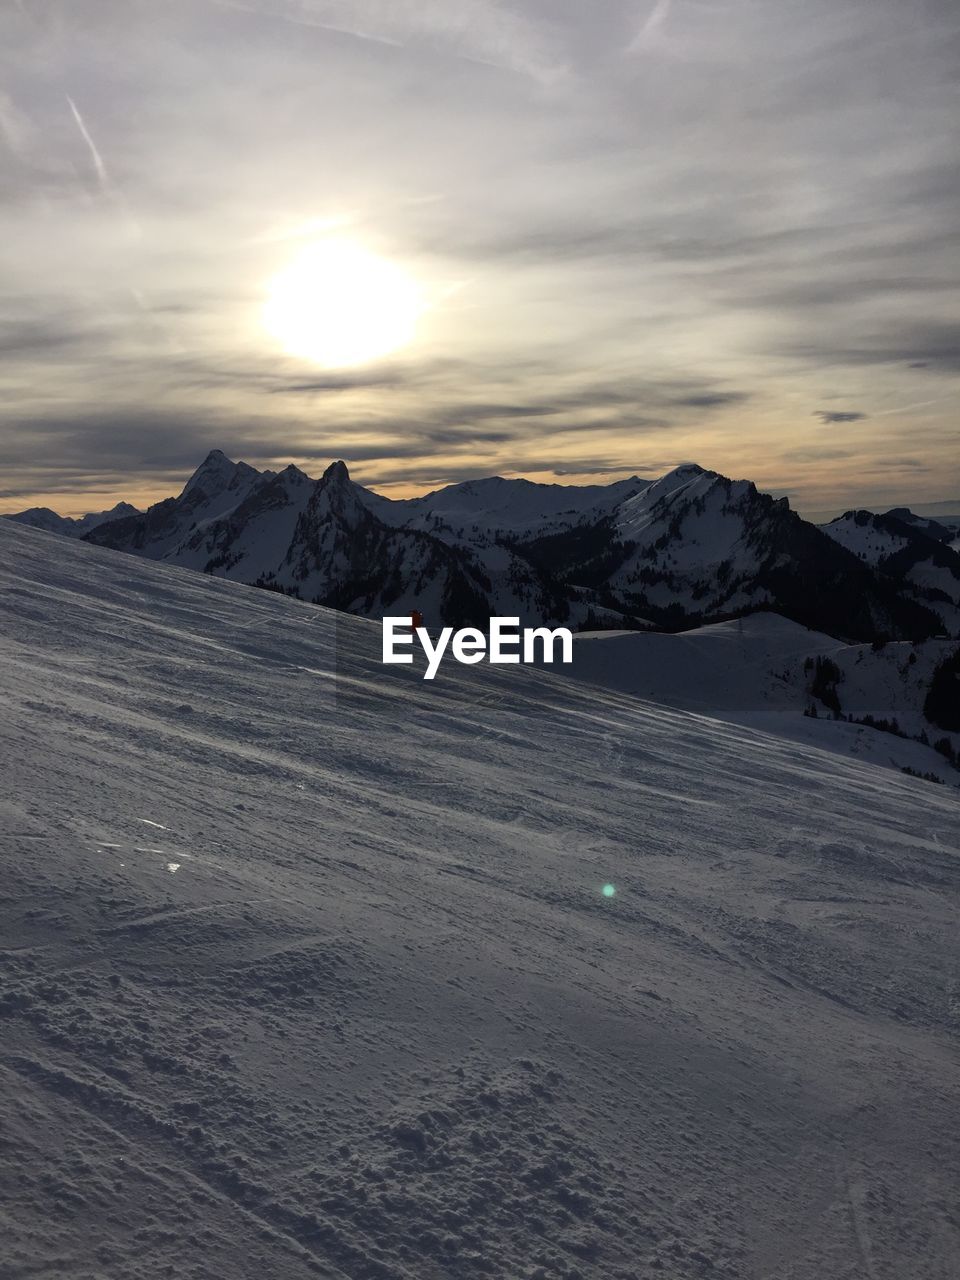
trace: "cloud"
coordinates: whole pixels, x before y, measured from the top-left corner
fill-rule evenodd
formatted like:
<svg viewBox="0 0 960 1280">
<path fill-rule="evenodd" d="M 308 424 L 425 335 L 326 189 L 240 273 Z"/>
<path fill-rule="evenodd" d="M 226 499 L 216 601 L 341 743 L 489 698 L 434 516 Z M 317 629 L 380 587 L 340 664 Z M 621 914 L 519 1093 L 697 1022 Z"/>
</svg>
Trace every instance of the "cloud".
<svg viewBox="0 0 960 1280">
<path fill-rule="evenodd" d="M 852 451 L 841 449 L 813 447 L 803 448 L 786 451 L 781 456 L 784 461 L 805 463 L 810 462 L 835 461 L 844 460 L 856 456 Z"/>
<path fill-rule="evenodd" d="M 630 435 L 636 432 L 675 430 L 677 424 L 666 419 L 653 417 L 631 412 L 605 416 L 587 421 L 575 419 L 563 423 L 551 424 L 551 434 L 559 437 L 582 435 L 586 436 L 599 435 L 625 434 Z"/>
<path fill-rule="evenodd" d="M 795 466 L 837 500 L 837 485 L 861 484 L 820 447 L 827 427 L 862 421 L 862 411 L 825 410 L 799 421 L 797 404 L 869 405 L 868 456 L 912 454 L 951 478 L 960 335 L 956 320 L 955 54 L 960 12 L 940 0 L 916 14 L 898 2 L 741 5 L 620 0 L 594 7 L 570 0 L 170 0 L 159 5 L 44 3 L 0 7 L 0 137 L 6 285 L 0 316 L 0 458 L 9 490 L 65 483 L 170 486 L 214 443 L 258 463 L 342 454 L 385 477 L 542 468 L 546 474 L 676 453 L 789 488 Z M 264 284 L 305 238 L 331 228 L 402 264 L 429 298 L 415 345 L 374 367 L 327 372 L 293 361 L 270 344 L 257 317 Z M 942 496 L 918 469 L 913 501 Z"/>
<path fill-rule="evenodd" d="M 267 387 L 268 392 L 277 395 L 298 395 L 350 391 L 369 388 L 394 387 L 401 385 L 404 379 L 399 373 L 371 371 L 361 372 L 335 373 L 301 382 L 278 382 Z"/>
<path fill-rule="evenodd" d="M 552 468 L 551 473 L 559 477 L 580 477 L 598 475 L 615 475 L 629 478 L 635 475 L 644 478 L 660 476 L 673 468 L 676 464 L 671 461 L 662 461 L 635 463 L 612 463 L 606 460 L 597 460 L 585 459 L 575 468 Z"/>
<path fill-rule="evenodd" d="M 897 457 L 872 460 L 867 466 L 866 471 L 905 470 L 927 470 L 931 464 L 923 459 L 912 457 Z"/>
<path fill-rule="evenodd" d="M 0 320 L 0 361 L 14 357 L 45 358 L 53 353 L 59 356 L 65 348 L 81 344 L 84 340 L 82 335 L 66 326 L 28 321 L 19 323 Z"/>
<path fill-rule="evenodd" d="M 515 466 L 486 467 L 464 463 L 465 464 L 432 468 L 421 465 L 406 466 L 398 470 L 366 470 L 362 482 L 387 491 L 396 486 L 416 486 L 434 488 L 470 480 L 488 478 L 491 474 L 514 475 L 519 471 Z M 637 464 L 632 462 L 617 463 L 608 459 L 588 458 L 575 468 L 557 468 L 550 457 L 533 456 L 525 460 L 521 474 L 550 475 L 584 484 L 596 483 L 591 477 L 608 475 L 626 479 L 636 475 L 641 478 L 655 478 L 676 465 L 673 461 Z"/>
<path fill-rule="evenodd" d="M 563 72 L 543 24 L 537 24 L 491 0 L 209 0 L 221 8 L 232 9 L 309 28 L 333 32 L 399 49 L 409 45 L 420 46 L 457 58 L 523 74 L 548 83 Z"/>
<path fill-rule="evenodd" d="M 865 419 L 868 415 L 862 412 L 856 411 L 840 411 L 816 410 L 813 416 L 818 417 L 824 424 L 845 423 L 853 422 Z"/>
<path fill-rule="evenodd" d="M 670 403 L 678 406 L 699 409 L 713 409 L 743 403 L 749 399 L 749 394 L 744 392 L 702 392 L 676 397 Z"/>
<path fill-rule="evenodd" d="M 829 333 L 822 336 L 811 333 L 805 340 L 780 345 L 778 349 L 786 356 L 825 368 L 835 368 L 839 366 L 868 367 L 882 365 L 924 367 L 950 376 L 960 372 L 960 325 L 948 320 L 932 321 L 909 321 L 864 331 L 852 340 L 847 336 L 843 342 L 834 341 Z"/>
</svg>

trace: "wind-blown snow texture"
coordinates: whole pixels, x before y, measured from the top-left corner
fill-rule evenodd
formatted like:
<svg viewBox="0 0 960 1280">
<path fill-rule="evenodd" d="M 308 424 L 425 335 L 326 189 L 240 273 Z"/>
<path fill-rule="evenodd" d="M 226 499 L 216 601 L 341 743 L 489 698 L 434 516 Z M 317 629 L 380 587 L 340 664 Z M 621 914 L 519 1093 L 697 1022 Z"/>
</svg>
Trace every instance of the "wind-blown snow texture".
<svg viewBox="0 0 960 1280">
<path fill-rule="evenodd" d="M 659 703 L 769 730 L 886 766 L 934 776 L 949 785 L 960 785 L 958 769 L 929 744 L 945 741 L 960 759 L 960 733 L 949 733 L 923 715 L 935 670 L 957 651 L 957 641 L 893 642 L 881 646 L 849 645 L 764 611 L 748 618 L 716 624 L 678 634 L 623 632 L 580 633 L 575 638 L 570 676 Z M 832 707 L 819 697 L 815 663 L 818 658 L 830 660 L 834 676 L 824 688 Z M 892 731 L 885 732 L 869 726 L 886 723 Z"/>
<path fill-rule="evenodd" d="M 842 1280 L 953 1277 L 960 1254 L 956 965 L 957 793 L 711 718 L 643 703 L 532 669 L 446 667 L 431 686 L 416 669 L 381 667 L 377 626 L 275 595 L 3 523 L 0 527 L 0 732 L 4 759 L 0 1147 L 4 1277 L 121 1280 L 336 1277 L 423 1280 L 744 1276 Z"/>
</svg>

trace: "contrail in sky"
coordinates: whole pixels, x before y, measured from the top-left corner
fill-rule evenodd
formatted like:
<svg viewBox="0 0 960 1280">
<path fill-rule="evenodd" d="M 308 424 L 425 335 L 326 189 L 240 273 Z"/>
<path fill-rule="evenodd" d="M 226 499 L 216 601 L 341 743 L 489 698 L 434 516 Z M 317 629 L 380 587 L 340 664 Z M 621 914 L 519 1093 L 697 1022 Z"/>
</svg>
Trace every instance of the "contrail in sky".
<svg viewBox="0 0 960 1280">
<path fill-rule="evenodd" d="M 628 47 L 628 52 L 635 52 L 649 46 L 658 32 L 663 26 L 672 6 L 673 0 L 656 0 L 654 7 L 645 20 L 634 38 Z"/>
<path fill-rule="evenodd" d="M 472 62 L 534 77 L 545 84 L 558 78 L 564 69 L 554 64 L 537 46 L 533 27 L 486 0 L 306 0 L 208 0 L 217 7 L 337 33 L 395 48 L 404 48 L 411 44 L 436 42 L 451 55 Z"/>
<path fill-rule="evenodd" d="M 76 104 L 68 93 L 65 97 L 76 124 L 90 152 L 101 188 L 106 192 L 111 193 L 111 183 L 103 160 Z"/>
<path fill-rule="evenodd" d="M 110 177 L 107 167 L 76 102 L 69 93 L 64 93 L 64 97 L 76 126 L 89 152 L 101 194 L 114 203 L 131 238 L 140 239 L 142 231 L 125 198 Z M 142 291 L 131 285 L 127 291 L 140 311 L 149 317 L 157 329 L 170 341 L 165 328 L 154 312 Z M 26 17 L 36 21 L 36 15 L 28 12 L 23 0 L 16 0 L 17 6 Z M 0 128 L 9 124 L 3 118 L 3 102 L 0 98 Z"/>
<path fill-rule="evenodd" d="M 69 94 L 64 94 L 71 113 L 79 131 L 90 153 L 102 195 L 114 203 L 126 227 L 128 235 L 138 240 L 142 233 L 140 225 L 132 213 L 123 194 L 111 179 L 104 161 L 76 103 Z M 178 352 L 182 349 L 179 343 L 175 342 L 156 314 L 145 294 L 134 285 L 129 285 L 128 293 L 140 311 L 147 316 L 172 349 Z"/>
<path fill-rule="evenodd" d="M 943 396 L 931 399 L 925 401 L 917 402 L 891 409 L 879 411 L 873 415 L 874 417 L 895 415 L 905 413 L 917 409 L 946 402 L 953 398 L 949 396 Z"/>
<path fill-rule="evenodd" d="M 266 5 L 246 0 L 209 0 L 216 6 L 248 13 L 258 16 L 271 18 L 301 26 L 311 27 L 399 48 L 403 47 L 402 41 L 379 33 L 373 33 L 363 28 L 350 24 L 342 24 L 326 19 L 303 8 L 294 9 L 289 5 Z"/>
<path fill-rule="evenodd" d="M 128 234 L 136 238 L 141 236 L 142 230 L 136 218 L 132 213 L 124 195 L 110 176 L 105 162 L 93 138 L 75 101 L 69 94 L 64 94 L 75 123 L 89 151 L 101 192 L 106 198 L 114 202 L 126 226 Z"/>
</svg>

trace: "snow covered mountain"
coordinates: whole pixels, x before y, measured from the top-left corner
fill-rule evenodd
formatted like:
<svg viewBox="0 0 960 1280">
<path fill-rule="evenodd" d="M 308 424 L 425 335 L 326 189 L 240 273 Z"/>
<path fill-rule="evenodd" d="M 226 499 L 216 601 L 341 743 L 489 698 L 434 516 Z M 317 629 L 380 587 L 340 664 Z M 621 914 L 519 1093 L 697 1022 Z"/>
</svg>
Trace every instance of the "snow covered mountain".
<svg viewBox="0 0 960 1280">
<path fill-rule="evenodd" d="M 175 558 L 185 537 L 209 523 L 224 517 L 239 506 L 255 487 L 272 480 L 273 472 L 260 472 L 243 462 L 234 463 L 218 450 L 212 450 L 191 477 L 180 494 L 153 505 L 146 512 L 134 514 L 98 527 L 86 536 L 101 545 L 108 545 L 153 559 Z"/>
<path fill-rule="evenodd" d="M 609 515 L 623 502 L 639 493 L 652 482 L 635 477 L 603 486 L 571 486 L 538 484 L 522 479 L 509 480 L 501 477 L 490 478 L 454 484 L 415 499 L 393 500 L 363 489 L 365 503 L 386 523 L 435 533 L 447 540 L 463 542 L 473 546 L 493 546 L 504 538 L 530 538 L 564 530 Z"/>
<path fill-rule="evenodd" d="M 759 492 L 750 481 L 734 481 L 691 464 L 678 468 L 620 504 L 611 515 L 563 533 L 545 536 L 520 544 L 518 550 L 555 577 L 588 585 L 610 607 L 646 617 L 672 630 L 763 609 L 775 611 L 817 630 L 853 639 L 869 640 L 881 636 L 921 638 L 939 631 L 942 621 L 923 603 L 901 593 L 898 579 L 885 568 L 879 573 L 790 510 L 788 502 Z"/>
<path fill-rule="evenodd" d="M 518 615 L 527 623 L 549 620 L 580 626 L 608 612 L 593 608 L 592 593 L 552 581 L 487 533 L 478 536 L 473 529 L 483 517 L 471 486 L 460 486 L 459 506 L 447 489 L 434 496 L 448 521 L 431 518 L 422 505 L 392 502 L 352 482 L 344 462 L 334 462 L 316 482 L 292 465 L 277 475 L 233 463 L 214 450 L 178 497 L 158 504 L 141 516 L 115 522 L 93 532 L 90 541 L 295 595 L 307 600 L 374 617 L 420 609 L 429 622 L 485 623 L 492 614 Z M 603 489 L 590 488 L 582 496 L 558 486 L 529 486 L 520 480 L 482 483 L 510 487 L 497 510 L 511 511 L 515 526 L 527 529 L 564 518 L 559 509 L 565 501 L 567 519 L 603 504 Z M 622 612 L 608 614 L 619 625 L 631 622 Z"/>
<path fill-rule="evenodd" d="M 653 482 L 635 477 L 606 486 L 541 485 L 496 477 L 452 485 L 417 499 L 393 501 L 352 482 L 342 461 L 332 464 L 316 482 L 292 465 L 278 475 L 233 462 L 215 449 L 177 497 L 157 504 L 147 512 L 102 524 L 85 536 L 95 543 L 293 594 L 368 617 L 420 608 L 429 625 L 483 623 L 493 614 L 519 616 L 524 624 L 548 622 L 578 629 L 608 627 L 683 629 L 766 608 L 823 632 L 858 641 L 960 633 L 960 610 L 944 609 L 943 559 L 955 555 L 946 545 L 935 552 L 933 565 L 887 559 L 870 562 L 753 486 L 688 463 Z"/>
<path fill-rule="evenodd" d="M 770 734 L 525 668 L 452 666 L 430 685 L 417 669 L 381 667 L 377 626 L 263 591 L 0 522 L 0 732 L 7 782 L 0 805 L 4 881 L 0 902 L 0 1116 L 5 1275 L 107 1280 L 307 1280 L 534 1280 L 877 1277 L 950 1280 L 958 1257 L 954 1202 L 960 1173 L 956 914 L 960 900 L 957 792 Z"/>
<path fill-rule="evenodd" d="M 139 514 L 138 509 L 127 502 L 120 502 L 109 510 L 96 513 L 88 513 L 78 518 L 60 516 L 50 508 L 36 507 L 2 517 L 30 527 L 71 537 L 81 537 L 100 525 L 128 516 Z"/>
<path fill-rule="evenodd" d="M 863 510 L 848 511 L 822 527 L 824 532 L 867 564 L 900 583 L 902 591 L 939 617 L 944 634 L 960 635 L 960 551 L 951 546 L 950 528 L 914 516 L 908 511 L 879 515 Z"/>
</svg>

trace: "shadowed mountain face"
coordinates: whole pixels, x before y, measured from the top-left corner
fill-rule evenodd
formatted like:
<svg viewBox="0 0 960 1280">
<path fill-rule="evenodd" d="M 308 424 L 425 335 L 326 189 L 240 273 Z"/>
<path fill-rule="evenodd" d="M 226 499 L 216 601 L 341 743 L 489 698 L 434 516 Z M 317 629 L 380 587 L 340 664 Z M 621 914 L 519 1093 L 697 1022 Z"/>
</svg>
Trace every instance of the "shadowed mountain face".
<svg viewBox="0 0 960 1280">
<path fill-rule="evenodd" d="M 915 532 L 921 532 L 939 542 L 956 543 L 960 538 L 960 519 L 947 516 L 937 519 L 916 514 L 906 507 L 899 507 L 886 512 L 886 516 L 900 521 L 908 525 Z"/>
<path fill-rule="evenodd" d="M 695 466 L 684 466 L 655 482 L 600 521 L 528 541 L 521 550 L 534 562 L 559 578 L 587 583 L 623 610 L 635 611 L 663 626 L 676 629 L 764 609 L 776 611 L 816 630 L 861 640 L 882 636 L 922 637 L 940 629 L 940 620 L 926 606 L 903 594 L 894 575 L 877 572 L 790 510 L 786 499 L 775 500 L 746 481 L 733 481 Z"/>
<path fill-rule="evenodd" d="M 492 614 L 519 616 L 525 625 L 547 622 L 577 629 L 615 627 L 683 629 L 760 610 L 773 610 L 819 631 L 861 641 L 884 637 L 919 638 L 959 629 L 960 613 L 940 581 L 929 582 L 927 558 L 944 581 L 960 573 L 960 557 L 950 547 L 892 517 L 870 517 L 904 530 L 910 554 L 869 556 L 843 533 L 850 516 L 820 530 L 747 481 L 734 481 L 689 463 L 652 482 L 635 477 L 606 486 L 541 485 L 496 477 L 446 487 L 421 498 L 394 502 L 351 481 L 345 463 L 335 462 L 315 481 L 292 465 L 279 473 L 259 471 L 213 450 L 177 497 L 100 525 L 84 535 L 91 542 L 272 589 L 369 617 L 421 609 L 429 625 L 483 624 Z"/>
<path fill-rule="evenodd" d="M 950 545 L 952 530 L 945 525 L 915 517 L 905 508 L 883 515 L 860 510 L 846 512 L 823 527 L 825 533 L 855 554 L 861 561 L 898 583 L 901 593 L 937 615 L 946 634 L 960 634 L 960 553 Z"/>
</svg>

